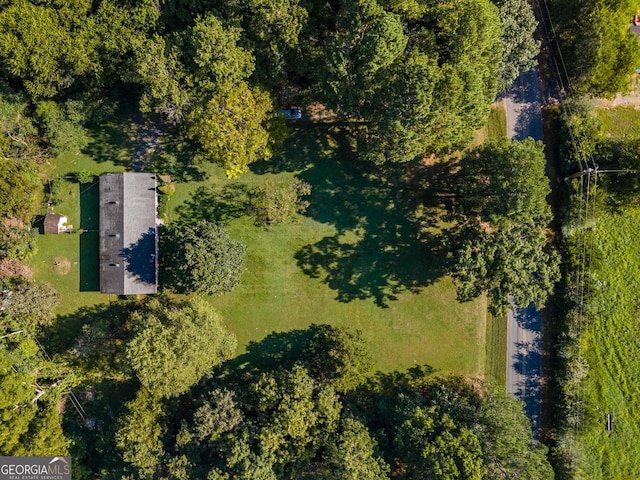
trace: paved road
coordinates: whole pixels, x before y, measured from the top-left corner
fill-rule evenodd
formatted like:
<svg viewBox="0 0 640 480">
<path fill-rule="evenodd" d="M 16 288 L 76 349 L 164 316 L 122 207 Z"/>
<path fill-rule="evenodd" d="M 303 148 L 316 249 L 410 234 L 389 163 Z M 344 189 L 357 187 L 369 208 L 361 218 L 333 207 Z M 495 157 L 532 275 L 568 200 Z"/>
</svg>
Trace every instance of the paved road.
<svg viewBox="0 0 640 480">
<path fill-rule="evenodd" d="M 541 335 L 541 313 L 529 306 L 528 308 L 519 308 L 514 312 L 509 311 L 508 320 L 507 374 L 507 391 L 524 401 L 526 413 L 532 423 L 534 435 L 538 435 L 540 411 Z M 510 90 L 503 95 L 507 118 L 507 131 L 509 138 L 520 140 L 530 137 L 536 140 L 542 140 L 542 122 L 541 109 L 542 101 L 537 68 L 521 74 Z"/>
<path fill-rule="evenodd" d="M 539 85 L 539 77 L 537 67 L 520 75 L 516 80 L 511 88 L 503 96 L 507 117 L 507 133 L 510 138 L 521 140 L 530 137 L 536 140 L 542 140 L 542 120 L 541 113 L 542 97 Z"/>
<path fill-rule="evenodd" d="M 540 414 L 540 384 L 541 362 L 541 314 L 532 307 L 519 308 L 514 312 L 510 310 L 508 316 L 507 391 L 525 402 L 525 411 L 532 424 L 534 435 L 538 434 Z"/>
</svg>

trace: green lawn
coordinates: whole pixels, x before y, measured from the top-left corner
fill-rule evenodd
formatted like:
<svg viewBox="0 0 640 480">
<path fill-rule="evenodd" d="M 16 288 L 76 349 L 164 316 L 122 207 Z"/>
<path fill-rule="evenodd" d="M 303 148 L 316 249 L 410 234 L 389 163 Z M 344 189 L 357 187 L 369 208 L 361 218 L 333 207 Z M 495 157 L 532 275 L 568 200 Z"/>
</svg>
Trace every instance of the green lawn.
<svg viewBox="0 0 640 480">
<path fill-rule="evenodd" d="M 486 351 L 486 364 L 485 368 L 487 377 L 506 387 L 507 355 L 507 319 L 506 315 L 498 317 L 487 314 Z"/>
<path fill-rule="evenodd" d="M 169 199 L 168 218 L 223 220 L 233 236 L 247 244 L 249 253 L 241 285 L 231 293 L 210 300 L 223 314 L 242 345 L 261 339 L 271 332 L 303 328 L 314 322 L 359 327 L 375 355 L 377 368 L 386 371 L 426 363 L 444 371 L 481 376 L 485 373 L 486 303 L 484 299 L 462 304 L 456 301 L 454 289 L 449 278 L 441 277 L 441 256 L 432 252 L 437 246 L 437 227 L 442 211 L 408 188 L 393 188 L 392 182 L 376 178 L 371 168 L 359 167 L 353 158 L 349 137 L 339 127 L 320 126 L 295 130 L 284 154 L 272 162 L 260 164 L 238 181 L 225 180 L 220 170 L 214 168 L 206 181 L 177 185 L 177 192 Z M 275 226 L 269 229 L 255 226 L 252 219 L 242 214 L 246 192 L 270 178 L 284 182 L 296 175 L 312 184 L 311 207 L 298 224 Z"/>
<path fill-rule="evenodd" d="M 625 206 L 616 209 L 615 214 L 600 206 L 593 236 L 594 250 L 590 267 L 591 289 L 588 305 L 588 321 L 583 330 L 579 345 L 580 352 L 589 365 L 588 374 L 580 391 L 585 407 L 585 426 L 577 431 L 578 465 L 580 474 L 591 479 L 640 479 L 640 423 L 638 415 L 640 408 L 640 321 L 638 313 L 638 292 L 640 288 L 640 244 L 637 240 L 640 235 L 640 207 Z M 617 108 L 597 111 L 611 137 L 622 139 L 640 138 L 640 112 L 632 108 Z M 608 433 L 605 428 L 606 416 L 610 412 L 613 417 L 614 431 Z"/>
<path fill-rule="evenodd" d="M 250 341 L 258 341 L 270 333 L 305 328 L 314 322 L 358 327 L 373 351 L 377 368 L 386 371 L 427 363 L 443 371 L 484 377 L 486 361 L 486 299 L 460 304 L 450 279 L 443 275 L 439 228 L 443 211 L 428 192 L 417 192 L 401 182 L 399 174 L 381 178 L 371 168 L 354 161 L 350 137 L 343 127 L 326 125 L 296 128 L 283 153 L 272 162 L 259 164 L 238 181 L 228 181 L 218 167 L 209 167 L 208 178 L 177 184 L 177 190 L 169 199 L 166 212 L 167 221 L 207 219 L 226 222 L 232 235 L 248 245 L 248 255 L 241 285 L 229 294 L 209 300 L 222 312 L 230 329 L 236 334 L 242 351 Z M 29 262 L 38 277 L 51 282 L 62 296 L 61 314 L 71 313 L 82 306 L 108 302 L 108 296 L 98 294 L 97 233 L 40 236 L 38 255 Z M 245 214 L 248 192 L 269 178 L 284 182 L 296 175 L 312 184 L 311 206 L 298 224 L 260 228 Z M 55 211 L 67 215 L 74 228 L 97 230 L 97 185 L 66 182 Z M 114 160 L 92 158 L 103 150 L 96 147 L 85 155 L 61 157 L 53 167 L 53 176 L 85 169 L 94 172 L 123 170 L 126 147 L 114 145 Z M 72 266 L 67 274 L 54 267 L 63 256 Z"/>
<path fill-rule="evenodd" d="M 640 138 L 640 112 L 633 107 L 616 107 L 618 108 L 600 109 L 596 110 L 599 118 L 604 128 L 609 135 L 615 138 L 624 139 Z"/>
<path fill-rule="evenodd" d="M 638 292 L 640 288 L 640 243 L 636 242 L 640 234 L 640 208 L 630 208 L 621 213 L 601 215 L 596 225 L 595 253 L 590 270 L 594 283 L 589 304 L 589 320 L 583 331 L 580 343 L 580 350 L 589 364 L 589 373 L 585 380 L 583 394 L 586 412 L 585 427 L 579 431 L 578 444 L 582 451 L 580 469 L 582 473 L 592 479 L 640 479 L 640 443 L 640 425 L 638 414 L 640 407 L 640 325 L 638 313 Z M 608 433 L 605 428 L 606 416 L 609 412 L 613 415 L 614 430 Z"/>
<path fill-rule="evenodd" d="M 486 125 L 480 130 L 476 134 L 475 144 L 478 145 L 489 139 L 496 139 L 505 138 L 507 135 L 507 126 L 506 111 L 503 102 L 499 102 L 492 105 L 490 113 Z"/>
</svg>

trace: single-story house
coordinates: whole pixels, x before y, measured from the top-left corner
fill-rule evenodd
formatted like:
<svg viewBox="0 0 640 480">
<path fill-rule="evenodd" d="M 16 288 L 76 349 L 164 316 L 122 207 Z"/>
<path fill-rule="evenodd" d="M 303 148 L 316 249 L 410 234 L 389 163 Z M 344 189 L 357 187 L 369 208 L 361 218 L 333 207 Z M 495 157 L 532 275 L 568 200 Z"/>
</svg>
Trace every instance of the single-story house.
<svg viewBox="0 0 640 480">
<path fill-rule="evenodd" d="M 100 272 L 100 293 L 126 295 L 133 294 L 153 294 L 157 293 L 158 277 L 158 248 L 156 174 L 151 173 L 126 172 L 128 173 L 106 173 L 99 176 L 99 238 Z"/>
</svg>

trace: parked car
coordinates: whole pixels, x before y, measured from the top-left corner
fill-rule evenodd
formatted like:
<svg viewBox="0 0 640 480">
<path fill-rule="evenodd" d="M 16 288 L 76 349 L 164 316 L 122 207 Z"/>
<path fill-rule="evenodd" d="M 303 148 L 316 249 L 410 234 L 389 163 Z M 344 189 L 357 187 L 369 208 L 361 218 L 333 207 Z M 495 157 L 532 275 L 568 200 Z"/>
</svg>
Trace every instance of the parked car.
<svg viewBox="0 0 640 480">
<path fill-rule="evenodd" d="M 289 120 L 299 120 L 302 116 L 302 111 L 300 108 L 296 107 L 291 107 L 293 108 L 288 108 L 281 111 L 281 115 L 283 116 Z"/>
</svg>

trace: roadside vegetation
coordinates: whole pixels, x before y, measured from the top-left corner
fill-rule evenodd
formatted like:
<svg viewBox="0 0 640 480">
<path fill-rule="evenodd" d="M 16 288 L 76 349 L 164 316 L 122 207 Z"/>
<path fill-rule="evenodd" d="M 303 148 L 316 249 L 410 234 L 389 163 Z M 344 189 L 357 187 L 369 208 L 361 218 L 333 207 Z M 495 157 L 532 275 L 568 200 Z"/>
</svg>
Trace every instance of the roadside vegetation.
<svg viewBox="0 0 640 480">
<path fill-rule="evenodd" d="M 564 402 L 564 413 L 557 457 L 561 478 L 579 478 L 586 475 L 593 479 L 625 478 L 637 470 L 637 448 L 635 444 L 639 428 L 635 414 L 640 396 L 637 374 L 638 345 L 633 340 L 637 327 L 634 314 L 637 283 L 638 247 L 634 239 L 640 225 L 637 191 L 637 144 L 640 139 L 637 125 L 640 120 L 640 111 L 622 108 L 594 111 L 586 101 L 573 106 L 574 115 L 566 119 L 566 123 L 574 127 L 574 132 L 580 132 L 578 154 L 588 154 L 603 170 L 614 169 L 622 172 L 598 175 L 597 190 L 592 178 L 590 182 L 590 213 L 585 217 L 586 177 L 566 181 L 571 193 L 570 202 L 566 206 L 563 233 L 567 261 L 565 280 L 567 287 L 565 295 L 566 318 L 560 346 L 564 370 L 561 380 Z M 611 415 L 613 430 L 607 431 L 607 415 Z M 581 158 L 574 152 L 570 160 Z M 565 173 L 572 167 L 568 162 Z"/>
<path fill-rule="evenodd" d="M 557 37 L 563 54 L 555 59 L 559 65 L 564 65 L 563 76 L 568 73 L 569 78 L 564 78 L 565 84 L 568 80 L 575 91 L 566 92 L 567 95 L 590 95 L 600 97 L 612 97 L 619 92 L 627 92 L 632 84 L 632 75 L 640 65 L 640 41 L 630 29 L 634 17 L 638 15 L 637 4 L 626 0 L 617 0 L 610 2 L 603 2 L 599 0 L 560 0 L 549 3 L 554 24 L 554 33 Z"/>
</svg>

